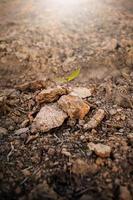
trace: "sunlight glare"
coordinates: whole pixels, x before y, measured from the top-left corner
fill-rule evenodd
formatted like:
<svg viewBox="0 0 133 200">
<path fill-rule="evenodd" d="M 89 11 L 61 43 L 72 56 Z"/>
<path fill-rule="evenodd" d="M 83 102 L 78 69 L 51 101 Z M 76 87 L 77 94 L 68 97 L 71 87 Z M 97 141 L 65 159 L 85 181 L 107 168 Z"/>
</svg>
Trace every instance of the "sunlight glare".
<svg viewBox="0 0 133 200">
<path fill-rule="evenodd" d="M 53 0 L 53 2 L 54 4 L 62 6 L 63 7 L 67 7 L 65 8 L 73 6 L 80 4 L 81 0 Z"/>
</svg>

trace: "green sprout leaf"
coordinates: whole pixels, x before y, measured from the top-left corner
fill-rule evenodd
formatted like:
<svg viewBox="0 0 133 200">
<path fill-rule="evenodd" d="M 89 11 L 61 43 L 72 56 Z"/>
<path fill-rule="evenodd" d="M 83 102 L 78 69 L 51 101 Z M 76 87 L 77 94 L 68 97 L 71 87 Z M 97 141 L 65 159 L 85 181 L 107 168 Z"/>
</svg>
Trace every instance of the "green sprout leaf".
<svg viewBox="0 0 133 200">
<path fill-rule="evenodd" d="M 69 76 L 65 77 L 62 77 L 56 78 L 56 81 L 62 83 L 66 83 L 71 81 L 78 77 L 80 74 L 80 68 L 77 69 L 73 71 L 72 72 Z"/>
<path fill-rule="evenodd" d="M 71 73 L 67 78 L 66 76 L 66 81 L 68 82 L 73 80 L 79 76 L 80 72 L 80 68 L 77 69 Z"/>
</svg>

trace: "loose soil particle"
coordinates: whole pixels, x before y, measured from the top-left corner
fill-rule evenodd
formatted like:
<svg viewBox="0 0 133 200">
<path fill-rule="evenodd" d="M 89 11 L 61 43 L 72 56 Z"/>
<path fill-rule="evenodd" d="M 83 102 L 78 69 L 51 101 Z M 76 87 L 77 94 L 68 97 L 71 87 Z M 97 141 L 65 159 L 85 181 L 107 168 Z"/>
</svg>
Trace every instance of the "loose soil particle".
<svg viewBox="0 0 133 200">
<path fill-rule="evenodd" d="M 8 134 L 8 130 L 2 127 L 0 127 L 0 138 L 4 138 L 2 137 L 5 136 Z"/>
<path fill-rule="evenodd" d="M 88 143 L 88 146 L 90 150 L 94 151 L 96 155 L 102 158 L 110 157 L 111 150 L 110 146 L 101 144 L 100 143 L 96 144 L 92 143 Z"/>
</svg>

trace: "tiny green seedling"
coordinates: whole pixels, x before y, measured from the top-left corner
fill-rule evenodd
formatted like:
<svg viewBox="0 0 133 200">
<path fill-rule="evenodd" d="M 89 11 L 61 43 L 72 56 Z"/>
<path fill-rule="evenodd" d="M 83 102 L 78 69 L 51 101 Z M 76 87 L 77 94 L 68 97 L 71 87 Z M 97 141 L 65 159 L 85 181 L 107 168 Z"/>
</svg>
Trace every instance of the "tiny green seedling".
<svg viewBox="0 0 133 200">
<path fill-rule="evenodd" d="M 72 72 L 69 76 L 61 78 L 56 79 L 61 83 L 66 83 L 71 81 L 78 77 L 80 74 L 80 68 L 77 69 L 73 71 Z"/>
</svg>

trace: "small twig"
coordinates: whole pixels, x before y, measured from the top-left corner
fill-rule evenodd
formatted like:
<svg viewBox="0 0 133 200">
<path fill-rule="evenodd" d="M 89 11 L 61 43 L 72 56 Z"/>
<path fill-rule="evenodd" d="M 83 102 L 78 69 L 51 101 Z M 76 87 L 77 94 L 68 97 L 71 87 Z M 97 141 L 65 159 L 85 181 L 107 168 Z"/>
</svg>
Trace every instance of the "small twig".
<svg viewBox="0 0 133 200">
<path fill-rule="evenodd" d="M 61 140 L 55 133 L 53 134 L 55 138 L 61 142 Z"/>
<path fill-rule="evenodd" d="M 28 112 L 24 111 L 20 106 L 18 109 L 17 107 L 17 110 L 25 114 L 27 114 L 29 112 L 27 111 Z"/>
<path fill-rule="evenodd" d="M 78 192 L 79 193 L 75 196 L 80 196 L 86 193 L 89 189 L 87 188 L 84 189 Z"/>
<path fill-rule="evenodd" d="M 11 149 L 7 156 L 7 160 L 9 163 L 10 157 L 13 153 L 14 149 L 14 147 L 11 141 Z"/>
<path fill-rule="evenodd" d="M 41 167 L 39 167 L 36 169 L 35 170 L 30 177 L 25 177 L 23 180 L 20 184 L 21 185 L 23 185 L 27 180 L 31 178 L 35 175 L 37 174 Z"/>
<path fill-rule="evenodd" d="M 30 135 L 26 141 L 25 144 L 29 144 L 32 140 L 33 141 L 38 138 L 39 134 L 35 134 L 37 135 Z"/>
<path fill-rule="evenodd" d="M 79 148 L 81 152 L 84 156 L 86 155 L 84 151 L 80 148 Z"/>
<path fill-rule="evenodd" d="M 29 177 L 25 177 L 24 180 L 19 184 L 22 185 L 27 181 Z"/>
<path fill-rule="evenodd" d="M 64 142 L 64 140 L 62 140 L 55 134 L 53 134 L 56 139 L 60 142 L 60 144 L 61 146 Z"/>
</svg>

